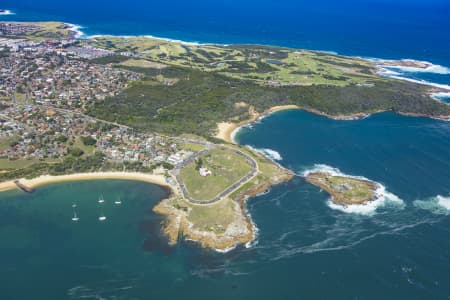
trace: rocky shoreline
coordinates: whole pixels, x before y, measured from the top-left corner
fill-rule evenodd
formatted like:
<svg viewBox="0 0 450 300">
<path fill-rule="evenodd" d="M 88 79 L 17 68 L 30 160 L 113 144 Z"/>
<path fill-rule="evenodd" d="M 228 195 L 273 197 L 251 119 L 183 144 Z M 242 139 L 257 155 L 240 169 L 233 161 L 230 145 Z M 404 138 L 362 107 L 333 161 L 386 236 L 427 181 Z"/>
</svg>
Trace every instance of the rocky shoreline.
<svg viewBox="0 0 450 300">
<path fill-rule="evenodd" d="M 255 240 L 257 230 L 250 215 L 247 210 L 247 203 L 248 199 L 257 195 L 274 185 L 282 183 L 291 180 L 294 175 L 290 172 L 284 169 L 280 169 L 280 173 L 266 181 L 243 192 L 233 199 L 224 199 L 219 201 L 231 201 L 234 211 L 234 218 L 222 232 L 216 232 L 199 228 L 188 219 L 193 206 L 198 205 L 189 203 L 175 194 L 157 204 L 152 210 L 156 213 L 165 216 L 165 220 L 162 225 L 162 231 L 171 245 L 175 245 L 181 237 L 186 240 L 191 240 L 200 244 L 201 247 L 215 250 L 221 252 L 226 252 L 234 248 L 238 245 L 247 245 Z"/>
<path fill-rule="evenodd" d="M 364 205 L 375 200 L 376 200 L 376 192 L 379 187 L 378 183 L 365 179 L 333 175 L 322 172 L 314 172 L 306 175 L 306 181 L 326 191 L 331 197 L 332 202 L 343 206 L 354 205 Z"/>
</svg>

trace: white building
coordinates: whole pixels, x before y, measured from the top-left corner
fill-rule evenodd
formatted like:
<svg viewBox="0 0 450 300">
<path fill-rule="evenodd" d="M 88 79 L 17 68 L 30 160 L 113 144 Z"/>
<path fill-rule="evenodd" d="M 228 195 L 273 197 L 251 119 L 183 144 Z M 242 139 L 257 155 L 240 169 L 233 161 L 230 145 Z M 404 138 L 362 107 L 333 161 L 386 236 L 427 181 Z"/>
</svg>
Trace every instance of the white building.
<svg viewBox="0 0 450 300">
<path fill-rule="evenodd" d="M 199 169 L 199 173 L 201 177 L 202 176 L 204 177 L 212 175 L 212 172 L 206 168 L 204 167 L 203 167 Z"/>
</svg>

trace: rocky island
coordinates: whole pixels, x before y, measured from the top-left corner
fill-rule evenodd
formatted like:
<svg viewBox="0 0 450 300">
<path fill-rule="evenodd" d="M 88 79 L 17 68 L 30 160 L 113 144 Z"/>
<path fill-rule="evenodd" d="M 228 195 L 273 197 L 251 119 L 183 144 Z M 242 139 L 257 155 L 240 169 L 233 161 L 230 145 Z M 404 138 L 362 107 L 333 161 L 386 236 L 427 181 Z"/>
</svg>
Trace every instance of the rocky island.
<svg viewBox="0 0 450 300">
<path fill-rule="evenodd" d="M 305 177 L 308 182 L 321 188 L 331 195 L 331 200 L 336 204 L 345 206 L 350 205 L 363 205 L 375 200 L 376 200 L 376 191 L 380 186 L 376 183 L 370 180 L 330 174 L 323 172 L 313 172 L 315 173 L 310 173 Z"/>
</svg>

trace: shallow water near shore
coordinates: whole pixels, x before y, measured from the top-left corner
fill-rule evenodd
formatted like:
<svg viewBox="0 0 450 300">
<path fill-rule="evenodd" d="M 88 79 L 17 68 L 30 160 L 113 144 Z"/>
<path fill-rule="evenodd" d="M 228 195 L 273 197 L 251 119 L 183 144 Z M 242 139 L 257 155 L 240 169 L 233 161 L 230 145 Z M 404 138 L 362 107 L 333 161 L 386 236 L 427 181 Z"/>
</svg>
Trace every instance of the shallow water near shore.
<svg viewBox="0 0 450 300">
<path fill-rule="evenodd" d="M 450 293 L 449 250 L 450 215 L 448 211 L 448 196 L 450 192 L 450 123 L 422 118 L 411 118 L 385 113 L 357 121 L 336 121 L 296 110 L 278 112 L 238 132 L 237 140 L 243 144 L 279 152 L 279 163 L 299 173 L 322 163 L 337 168 L 346 174 L 365 177 L 379 182 L 403 201 L 404 205 L 389 202 L 377 208 L 374 214 L 364 215 L 334 210 L 328 203 L 329 196 L 299 177 L 271 189 L 269 193 L 248 200 L 248 209 L 258 229 L 258 238 L 251 248 L 240 247 L 225 254 L 201 249 L 191 242 L 182 242 L 171 248 L 160 234 L 162 219 L 151 211 L 152 207 L 168 194 L 166 190 L 148 183 L 119 180 L 101 180 L 55 184 L 39 188 L 32 195 L 13 191 L 0 193 L 0 294 L 2 299 L 179 299 L 183 297 L 190 299 L 267 299 L 286 298 L 380 299 L 384 297 L 408 299 L 446 299 Z M 102 211 L 97 200 L 102 193 L 105 199 Z M 74 208 L 79 218 L 78 222 L 71 221 Z M 103 223 L 97 219 L 102 212 L 108 217 Z M 119 196 L 123 204 L 118 206 L 113 203 Z"/>
</svg>

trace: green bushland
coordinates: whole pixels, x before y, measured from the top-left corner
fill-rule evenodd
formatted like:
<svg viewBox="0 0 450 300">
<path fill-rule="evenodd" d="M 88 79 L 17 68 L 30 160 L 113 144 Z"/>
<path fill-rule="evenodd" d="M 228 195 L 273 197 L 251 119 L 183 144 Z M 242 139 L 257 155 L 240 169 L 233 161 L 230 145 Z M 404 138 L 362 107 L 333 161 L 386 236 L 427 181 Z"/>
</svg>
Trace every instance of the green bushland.
<svg viewBox="0 0 450 300">
<path fill-rule="evenodd" d="M 61 175 L 77 173 L 81 173 L 103 171 L 129 171 L 150 173 L 160 165 L 158 164 L 148 167 L 143 166 L 140 162 L 124 162 L 119 164 L 110 162 L 106 160 L 103 154 L 99 153 L 94 153 L 96 154 L 82 158 L 70 156 L 67 156 L 63 161 L 50 163 L 48 162 L 40 162 L 30 165 L 26 165 L 22 168 L 9 171 L 8 172 L 0 173 L 0 182 L 20 178 L 34 178 L 43 174 L 56 175 Z"/>
<path fill-rule="evenodd" d="M 97 140 L 93 138 L 90 136 L 81 136 L 80 138 L 84 145 L 87 146 L 92 146 L 96 144 Z"/>
<path fill-rule="evenodd" d="M 372 80 L 373 87 L 353 85 L 342 86 L 330 85 L 288 86 L 278 87 L 262 86 L 250 80 L 240 80 L 231 78 L 212 72 L 205 72 L 181 67 L 169 67 L 161 70 L 129 68 L 146 74 L 143 80 L 132 83 L 131 86 L 116 96 L 97 103 L 89 109 L 89 114 L 107 120 L 122 123 L 138 129 L 176 135 L 190 133 L 206 137 L 210 136 L 216 128 L 217 123 L 226 120 L 244 120 L 248 118 L 247 108 L 236 108 L 235 103 L 242 101 L 254 106 L 257 111 L 261 112 L 273 106 L 293 104 L 306 109 L 316 110 L 332 116 L 349 115 L 359 113 L 372 113 L 378 111 L 388 111 L 435 116 L 450 115 L 450 106 L 434 100 L 426 94 L 427 88 L 418 84 L 381 78 Z M 178 78 L 178 82 L 171 86 L 166 86 L 154 78 L 159 74 L 168 78 Z"/>
<path fill-rule="evenodd" d="M 184 133 L 191 133 L 205 137 L 211 136 L 218 122 L 229 120 L 237 122 L 248 118 L 247 108 L 236 108 L 234 104 L 238 102 L 245 102 L 261 112 L 273 106 L 293 104 L 306 109 L 313 110 L 333 116 L 351 115 L 358 113 L 372 113 L 378 111 L 391 111 L 432 116 L 450 116 L 450 106 L 434 100 L 427 94 L 428 87 L 414 83 L 383 78 L 375 74 L 375 69 L 371 62 L 362 59 L 340 56 L 327 53 L 267 46 L 251 45 L 218 46 L 212 45 L 183 45 L 178 43 L 142 37 L 129 38 L 111 37 L 100 37 L 91 42 L 95 46 L 116 51 L 134 51 L 139 54 L 142 65 L 150 66 L 154 63 L 167 65 L 165 69 L 148 67 L 142 68 L 119 64 L 115 66 L 139 72 L 145 75 L 141 81 L 134 82 L 130 87 L 117 96 L 98 103 L 90 109 L 90 114 L 112 121 L 122 122 L 139 129 L 177 135 Z"/>
</svg>

